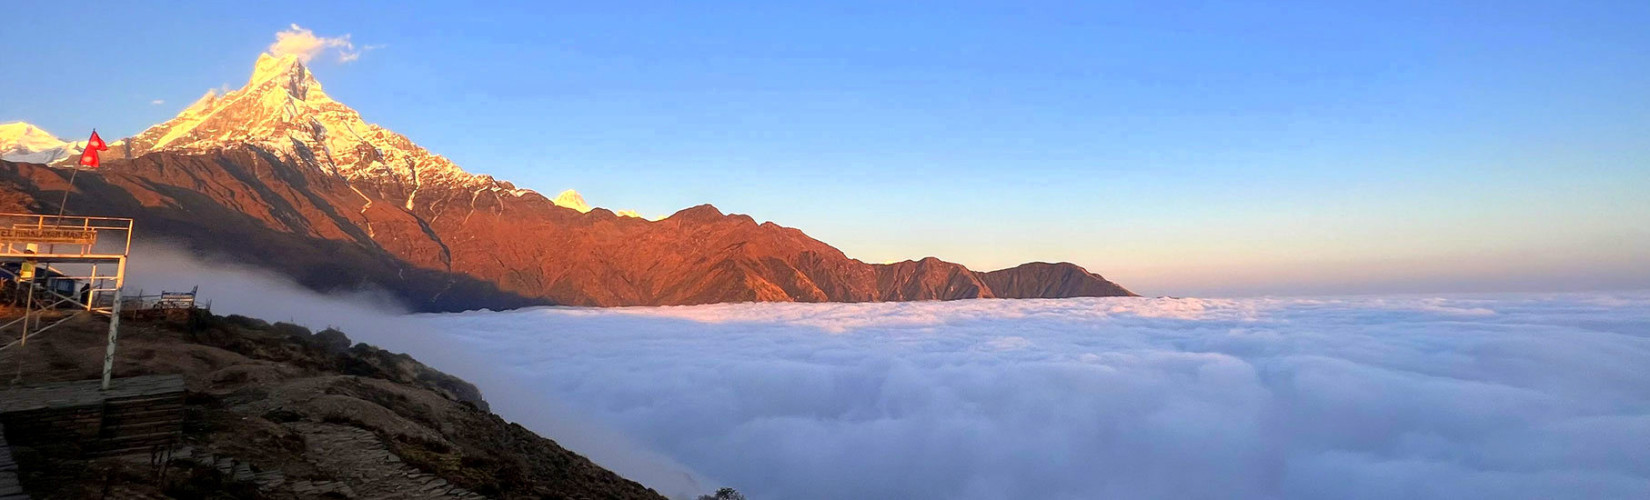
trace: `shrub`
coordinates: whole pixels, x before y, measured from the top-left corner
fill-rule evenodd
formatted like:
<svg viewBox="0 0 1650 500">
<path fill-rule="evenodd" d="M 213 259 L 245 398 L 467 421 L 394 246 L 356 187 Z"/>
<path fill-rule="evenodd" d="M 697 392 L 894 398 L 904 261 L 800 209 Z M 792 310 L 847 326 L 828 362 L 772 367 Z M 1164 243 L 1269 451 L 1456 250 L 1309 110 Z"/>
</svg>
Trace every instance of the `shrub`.
<svg viewBox="0 0 1650 500">
<path fill-rule="evenodd" d="M 745 496 L 734 489 L 727 487 L 719 488 L 714 494 L 701 495 L 697 500 L 746 500 Z"/>
</svg>

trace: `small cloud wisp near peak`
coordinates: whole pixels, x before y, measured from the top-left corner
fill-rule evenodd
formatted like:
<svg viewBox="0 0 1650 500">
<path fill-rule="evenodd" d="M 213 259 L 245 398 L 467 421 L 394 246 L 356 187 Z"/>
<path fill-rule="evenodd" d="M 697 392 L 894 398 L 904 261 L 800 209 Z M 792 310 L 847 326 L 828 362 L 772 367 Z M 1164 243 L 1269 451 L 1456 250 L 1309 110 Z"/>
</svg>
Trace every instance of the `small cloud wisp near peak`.
<svg viewBox="0 0 1650 500">
<path fill-rule="evenodd" d="M 351 40 L 349 33 L 336 37 L 317 36 L 312 30 L 301 27 L 294 23 L 288 29 L 276 33 L 276 40 L 268 48 L 269 53 L 276 56 L 293 55 L 306 64 L 330 49 L 336 49 L 338 61 L 345 63 L 358 60 L 365 51 L 383 47 L 380 45 L 368 45 L 358 50 Z"/>
</svg>

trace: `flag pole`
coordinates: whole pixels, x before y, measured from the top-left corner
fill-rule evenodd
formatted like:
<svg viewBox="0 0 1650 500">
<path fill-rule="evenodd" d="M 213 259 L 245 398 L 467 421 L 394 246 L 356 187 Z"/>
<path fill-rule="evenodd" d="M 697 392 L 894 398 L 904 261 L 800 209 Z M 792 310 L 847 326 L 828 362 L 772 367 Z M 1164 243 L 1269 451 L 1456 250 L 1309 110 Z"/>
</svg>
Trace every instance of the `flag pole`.
<svg viewBox="0 0 1650 500">
<path fill-rule="evenodd" d="M 58 222 L 60 223 L 66 209 L 66 204 L 70 194 L 72 192 L 75 179 L 81 167 L 77 164 L 74 168 L 68 181 L 68 186 L 65 191 L 60 202 L 60 207 L 58 215 Z"/>
</svg>

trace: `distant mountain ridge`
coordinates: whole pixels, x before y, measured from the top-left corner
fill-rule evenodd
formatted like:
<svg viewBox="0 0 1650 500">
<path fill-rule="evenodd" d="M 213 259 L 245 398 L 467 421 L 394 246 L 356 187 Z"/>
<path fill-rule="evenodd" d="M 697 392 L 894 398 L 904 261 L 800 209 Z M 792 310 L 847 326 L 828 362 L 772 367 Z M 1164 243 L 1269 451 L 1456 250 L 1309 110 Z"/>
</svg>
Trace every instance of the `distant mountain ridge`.
<svg viewBox="0 0 1650 500">
<path fill-rule="evenodd" d="M 66 142 L 31 124 L 22 122 L 0 124 L 0 160 L 37 163 L 55 163 L 77 155 L 85 144 Z"/>
<path fill-rule="evenodd" d="M 601 306 L 694 304 L 745 301 L 885 301 L 981 298 L 1041 298 L 1131 295 L 1127 290 L 1071 263 L 1033 264 L 984 273 L 933 258 L 882 265 L 861 262 L 795 229 L 724 213 L 709 205 L 688 208 L 656 221 L 588 206 L 577 192 L 564 192 L 554 200 L 489 176 L 471 174 L 400 135 L 364 121 L 358 113 L 328 96 L 300 60 L 265 54 L 245 87 L 221 94 L 210 92 L 172 119 L 111 145 L 104 168 L 78 178 L 70 212 L 139 218 L 139 237 L 179 242 L 199 251 L 279 271 L 316 290 L 373 289 L 388 291 L 418 311 L 444 311 L 549 304 Z M 55 210 L 69 172 L 20 157 L 26 162 L 0 161 L 0 210 Z M 55 145 L 73 157 L 80 152 L 74 145 Z M 0 153 L 9 146 L 0 134 Z"/>
</svg>

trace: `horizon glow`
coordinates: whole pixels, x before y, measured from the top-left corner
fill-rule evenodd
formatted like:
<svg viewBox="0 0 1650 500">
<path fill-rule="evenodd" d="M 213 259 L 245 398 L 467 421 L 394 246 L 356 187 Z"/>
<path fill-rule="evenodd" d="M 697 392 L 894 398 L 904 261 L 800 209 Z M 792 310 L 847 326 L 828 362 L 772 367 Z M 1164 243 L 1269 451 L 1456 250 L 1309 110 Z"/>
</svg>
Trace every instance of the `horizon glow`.
<svg viewBox="0 0 1650 500">
<path fill-rule="evenodd" d="M 1650 288 L 1650 99 L 1650 4 L 1622 0 L 1559 5 L 1542 2 L 1271 5 L 1256 2 L 1180 5 L 1134 2 L 909 5 L 769 3 L 758 6 L 467 4 L 428 2 L 349 4 L 297 1 L 220 7 L 97 3 L 91 7 L 123 26 L 57 22 L 84 9 L 43 3 L 8 6 L 12 20 L 0 34 L 0 122 L 26 120 L 71 141 L 97 126 L 111 141 L 168 119 L 209 88 L 244 83 L 255 58 L 295 23 L 319 38 L 286 41 L 345 50 L 309 62 L 330 95 L 472 172 L 490 174 L 548 195 L 575 188 L 595 205 L 657 216 L 702 203 L 799 229 L 868 263 L 936 257 L 988 271 L 1030 261 L 1072 261 L 1142 294 L 1224 296 L 1341 293 L 1545 291 Z"/>
</svg>

